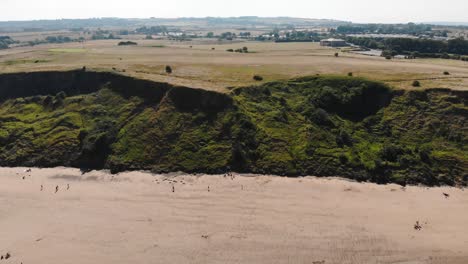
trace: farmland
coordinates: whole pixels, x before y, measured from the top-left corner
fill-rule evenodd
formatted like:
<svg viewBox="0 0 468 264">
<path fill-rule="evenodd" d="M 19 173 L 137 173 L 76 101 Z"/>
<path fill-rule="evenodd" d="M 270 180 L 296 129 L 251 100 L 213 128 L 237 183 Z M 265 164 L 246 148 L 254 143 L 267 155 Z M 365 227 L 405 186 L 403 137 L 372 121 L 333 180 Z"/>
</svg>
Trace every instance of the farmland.
<svg viewBox="0 0 468 264">
<path fill-rule="evenodd" d="M 468 62 L 441 59 L 387 60 L 382 57 L 373 57 L 355 54 L 338 49 L 320 47 L 318 43 L 284 43 L 245 41 L 221 41 L 210 39 L 199 39 L 194 41 L 148 40 L 139 39 L 136 46 L 117 46 L 119 40 L 97 40 L 80 43 L 48 44 L 31 47 L 20 47 L 0 51 L 0 73 L 12 72 L 79 69 L 83 67 L 99 71 L 112 71 L 139 78 L 223 92 L 228 92 L 230 88 L 254 84 L 253 75 L 261 75 L 266 82 L 310 75 L 323 74 L 346 75 L 351 72 L 355 76 L 383 82 L 396 88 L 411 89 L 413 80 L 419 80 L 424 88 L 448 88 L 460 90 L 468 89 Z M 250 53 L 232 53 L 225 50 L 242 48 L 247 46 Z M 166 74 L 163 68 L 169 64 L 174 70 L 171 75 Z M 335 57 L 334 53 L 339 53 L 339 57 Z M 449 71 L 449 76 L 442 74 Z"/>
</svg>

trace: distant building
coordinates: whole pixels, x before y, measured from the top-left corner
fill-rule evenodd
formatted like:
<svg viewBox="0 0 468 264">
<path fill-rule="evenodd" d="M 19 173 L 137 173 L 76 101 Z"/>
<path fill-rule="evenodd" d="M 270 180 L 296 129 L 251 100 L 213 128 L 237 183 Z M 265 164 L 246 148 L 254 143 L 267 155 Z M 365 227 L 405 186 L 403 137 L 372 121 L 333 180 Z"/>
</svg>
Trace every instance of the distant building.
<svg viewBox="0 0 468 264">
<path fill-rule="evenodd" d="M 341 47 L 348 46 L 348 45 L 345 40 L 339 39 L 329 38 L 331 39 L 324 39 L 320 41 L 320 45 L 322 46 L 337 47 Z"/>
</svg>

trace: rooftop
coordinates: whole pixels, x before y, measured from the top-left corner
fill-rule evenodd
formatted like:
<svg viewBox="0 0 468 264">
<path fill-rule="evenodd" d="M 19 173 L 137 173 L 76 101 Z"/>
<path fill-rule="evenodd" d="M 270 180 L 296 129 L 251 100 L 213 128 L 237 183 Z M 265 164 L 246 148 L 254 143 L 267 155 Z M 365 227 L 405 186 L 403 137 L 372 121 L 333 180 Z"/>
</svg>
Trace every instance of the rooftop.
<svg viewBox="0 0 468 264">
<path fill-rule="evenodd" d="M 324 39 L 321 41 L 331 41 L 329 42 L 336 41 L 346 41 L 342 39 L 328 38 L 330 39 Z"/>
</svg>

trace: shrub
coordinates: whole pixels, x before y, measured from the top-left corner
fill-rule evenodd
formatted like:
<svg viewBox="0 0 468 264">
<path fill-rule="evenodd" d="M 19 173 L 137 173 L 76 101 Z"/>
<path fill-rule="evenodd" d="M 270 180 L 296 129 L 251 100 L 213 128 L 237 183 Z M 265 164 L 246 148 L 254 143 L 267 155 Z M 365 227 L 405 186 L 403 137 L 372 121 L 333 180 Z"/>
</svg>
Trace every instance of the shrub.
<svg viewBox="0 0 468 264">
<path fill-rule="evenodd" d="M 129 41 L 124 42 L 126 41 L 121 41 L 123 42 L 119 42 L 118 45 L 119 46 L 136 45 L 139 45 L 135 42 Z"/>
<path fill-rule="evenodd" d="M 339 53 L 335 53 L 334 55 L 335 57 L 339 57 Z"/>
<path fill-rule="evenodd" d="M 392 56 L 391 55 L 387 55 L 384 57 L 388 60 L 391 60 L 392 58 Z"/>
<path fill-rule="evenodd" d="M 173 70 L 172 70 L 171 66 L 166 66 L 165 69 L 166 73 L 171 74 Z"/>
<path fill-rule="evenodd" d="M 232 49 L 228 49 L 225 51 L 230 52 L 234 52 L 234 50 Z"/>
<path fill-rule="evenodd" d="M 445 72 L 442 74 L 446 75 L 450 75 L 451 74 L 447 71 L 443 71 Z"/>
<path fill-rule="evenodd" d="M 422 162 L 429 164 L 431 161 L 432 152 L 432 148 L 428 146 L 422 146 L 419 150 L 419 156 Z"/>
<path fill-rule="evenodd" d="M 340 130 L 340 131 L 336 137 L 336 142 L 338 146 L 342 147 L 346 145 L 346 146 L 350 146 L 354 143 L 352 143 L 352 139 L 350 135 L 344 130 Z"/>
<path fill-rule="evenodd" d="M 415 87 L 420 87 L 421 85 L 419 81 L 418 80 L 414 80 L 416 81 L 413 81 L 412 86 Z"/>
<path fill-rule="evenodd" d="M 65 97 L 66 99 L 66 93 L 64 91 L 60 91 L 62 92 L 57 93 L 52 103 L 52 107 L 55 109 L 62 105 L 64 101 Z"/>
<path fill-rule="evenodd" d="M 348 74 L 349 77 L 352 77 L 353 75 L 352 71 L 351 73 L 350 71 Z"/>
<path fill-rule="evenodd" d="M 62 100 L 66 98 L 67 95 L 66 94 L 64 91 L 62 91 L 56 94 L 56 96 L 57 99 L 62 99 Z"/>
<path fill-rule="evenodd" d="M 50 95 L 48 97 L 47 95 L 44 99 L 43 104 L 45 106 L 50 106 L 52 104 L 53 100 L 53 99 Z"/>
<path fill-rule="evenodd" d="M 392 162 L 396 162 L 398 159 L 398 157 L 404 153 L 403 149 L 399 146 L 394 144 L 385 144 L 382 150 L 381 149 L 380 157 L 384 160 Z"/>
<path fill-rule="evenodd" d="M 340 154 L 339 157 L 340 162 L 343 164 L 347 164 L 348 162 L 349 161 L 347 156 L 343 154 Z"/>
<path fill-rule="evenodd" d="M 253 78 L 255 81 L 263 81 L 263 77 L 259 75 L 254 75 Z"/>
<path fill-rule="evenodd" d="M 320 108 L 316 110 L 316 111 L 312 113 L 311 120 L 318 125 L 321 125 L 333 127 L 334 125 L 333 121 L 332 121 L 328 112 L 323 109 Z"/>
</svg>

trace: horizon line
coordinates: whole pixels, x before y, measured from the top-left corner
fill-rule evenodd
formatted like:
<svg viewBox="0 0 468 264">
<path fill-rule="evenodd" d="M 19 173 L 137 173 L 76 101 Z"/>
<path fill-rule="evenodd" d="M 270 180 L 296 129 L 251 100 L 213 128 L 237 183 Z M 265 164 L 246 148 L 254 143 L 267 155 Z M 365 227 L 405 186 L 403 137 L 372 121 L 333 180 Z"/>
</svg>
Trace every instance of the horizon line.
<svg viewBox="0 0 468 264">
<path fill-rule="evenodd" d="M 191 16 L 169 17 L 123 17 L 103 16 L 101 17 L 88 17 L 66 18 L 39 18 L 29 19 L 7 20 L 0 20 L 0 23 L 17 22 L 51 21 L 73 20 L 112 19 L 135 20 L 165 19 L 169 20 L 186 19 L 202 19 L 217 18 L 221 19 L 226 18 L 258 18 L 262 19 L 277 18 L 302 19 L 307 20 L 319 20 L 341 22 L 357 24 L 406 24 L 410 23 L 421 24 L 442 24 L 447 23 L 453 26 L 457 25 L 461 25 L 468 24 L 468 21 L 449 21 L 451 20 L 443 21 L 411 21 L 389 22 L 357 22 L 349 20 L 342 20 L 334 18 L 315 18 L 305 17 L 283 16 Z"/>
</svg>

